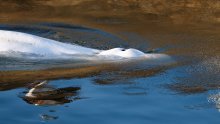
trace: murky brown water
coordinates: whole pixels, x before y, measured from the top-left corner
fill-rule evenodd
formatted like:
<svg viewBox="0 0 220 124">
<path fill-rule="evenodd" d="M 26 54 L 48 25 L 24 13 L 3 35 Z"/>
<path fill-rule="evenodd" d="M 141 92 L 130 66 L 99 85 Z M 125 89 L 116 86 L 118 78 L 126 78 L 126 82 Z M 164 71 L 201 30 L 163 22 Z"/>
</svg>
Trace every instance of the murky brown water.
<svg viewBox="0 0 220 124">
<path fill-rule="evenodd" d="M 101 118 L 108 120 L 109 122 L 116 123 L 120 120 L 125 123 L 129 122 L 133 123 L 137 122 L 142 123 L 148 122 L 155 123 L 166 122 L 173 123 L 182 119 L 182 123 L 194 122 L 203 123 L 219 123 L 219 113 L 214 109 L 218 108 L 219 101 L 215 100 L 214 104 L 207 101 L 208 97 L 219 92 L 220 80 L 220 26 L 218 22 L 218 7 L 212 9 L 208 17 L 206 7 L 203 11 L 197 6 L 203 7 L 207 5 L 214 7 L 214 2 L 218 6 L 219 1 L 209 2 L 202 2 L 201 6 L 199 0 L 195 0 L 195 7 L 191 7 L 187 3 L 184 8 L 180 2 L 175 10 L 176 4 L 167 4 L 167 10 L 161 2 L 160 8 L 142 9 L 147 5 L 140 6 L 141 1 L 137 2 L 133 1 L 104 1 L 82 0 L 72 1 L 64 0 L 60 2 L 61 3 L 42 0 L 38 1 L 26 0 L 9 0 L 0 3 L 0 29 L 14 30 L 33 34 L 65 42 L 70 42 L 90 47 L 102 49 L 106 49 L 114 47 L 131 47 L 139 49 L 146 52 L 150 51 L 168 54 L 174 58 L 177 63 L 145 67 L 148 66 L 144 64 L 131 63 L 123 65 L 106 64 L 100 65 L 85 65 L 82 67 L 77 67 L 65 62 L 58 62 L 49 68 L 45 68 L 45 63 L 17 61 L 18 65 L 1 57 L 0 86 L 0 90 L 2 90 L 0 97 L 4 102 L 0 105 L 7 108 L 14 105 L 8 102 L 14 102 L 20 106 L 19 110 L 11 115 L 9 110 L 1 109 L 1 114 L 6 113 L 0 119 L 8 123 L 17 121 L 20 123 L 24 122 L 29 123 L 25 118 L 26 116 L 30 117 L 30 121 L 38 122 L 37 114 L 41 113 L 39 117 L 43 120 L 55 120 L 56 123 L 63 121 L 67 123 L 74 121 L 70 118 L 74 115 L 75 122 L 95 122 L 100 123 L 104 121 Z M 50 105 L 46 108 L 38 108 L 31 106 L 27 106 L 34 110 L 32 111 L 25 109 L 26 105 L 24 102 L 17 101 L 17 95 L 22 92 L 26 93 L 30 90 L 29 86 L 45 80 L 49 80 L 49 85 L 56 84 L 56 87 L 51 86 L 52 94 L 57 94 L 61 87 L 61 97 L 35 100 L 29 100 L 22 96 L 21 98 L 27 102 L 33 104 Z M 32 116 L 24 115 L 16 116 L 16 113 L 22 111 L 23 108 L 28 113 L 33 112 Z M 76 91 L 69 90 L 68 87 L 81 87 Z M 65 104 L 54 108 L 50 106 L 52 104 Z M 9 115 L 17 118 L 9 122 Z M 3 95 L 17 94 L 8 98 Z M 64 69 L 62 65 L 68 65 Z M 66 83 L 71 86 L 65 87 Z M 48 94 L 48 91 L 41 94 Z M 64 105 L 68 105 L 67 110 Z M 41 114 L 45 112 L 50 114 Z M 188 9 L 193 11 L 188 12 Z M 35 66 L 38 68 L 31 68 Z M 60 112 L 49 112 L 54 111 Z"/>
</svg>

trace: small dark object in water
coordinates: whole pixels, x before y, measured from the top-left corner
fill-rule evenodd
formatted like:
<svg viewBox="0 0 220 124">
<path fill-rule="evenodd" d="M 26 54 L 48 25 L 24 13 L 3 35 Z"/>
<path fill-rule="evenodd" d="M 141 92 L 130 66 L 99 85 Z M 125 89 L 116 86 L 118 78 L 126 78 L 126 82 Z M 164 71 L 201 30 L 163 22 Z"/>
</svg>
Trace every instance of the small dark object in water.
<svg viewBox="0 0 220 124">
<path fill-rule="evenodd" d="M 41 114 L 43 115 L 40 115 L 41 119 L 45 121 L 54 120 L 58 119 L 58 116 L 53 116 L 45 114 Z"/>
<path fill-rule="evenodd" d="M 36 85 L 27 92 L 23 98 L 23 100 L 30 104 L 39 105 L 54 105 L 68 103 L 72 101 L 74 100 L 69 98 L 72 98 L 70 97 L 77 96 L 77 91 L 80 90 L 80 87 L 71 87 L 59 88 L 57 89 L 47 85 L 48 82 L 46 81 L 44 81 Z"/>
</svg>

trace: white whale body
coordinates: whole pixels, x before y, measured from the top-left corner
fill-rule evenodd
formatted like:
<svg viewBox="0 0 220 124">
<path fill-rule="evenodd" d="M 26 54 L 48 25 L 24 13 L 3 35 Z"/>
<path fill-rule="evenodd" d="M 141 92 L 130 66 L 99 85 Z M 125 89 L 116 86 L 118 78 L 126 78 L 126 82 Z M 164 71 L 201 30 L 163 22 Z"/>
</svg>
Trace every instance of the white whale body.
<svg viewBox="0 0 220 124">
<path fill-rule="evenodd" d="M 63 58 L 78 59 L 89 59 L 93 58 L 94 60 L 99 59 L 111 60 L 120 59 L 124 59 L 145 58 L 149 59 L 170 57 L 164 54 L 146 54 L 136 49 L 131 49 L 115 48 L 108 50 L 101 50 L 90 48 L 85 47 L 74 44 L 63 43 L 58 41 L 53 40 L 25 33 L 18 32 L 12 31 L 0 30 L 0 55 L 6 56 L 9 57 L 25 57 L 23 56 L 24 54 L 26 58 L 31 58 L 54 59 L 52 58 L 59 59 Z"/>
</svg>

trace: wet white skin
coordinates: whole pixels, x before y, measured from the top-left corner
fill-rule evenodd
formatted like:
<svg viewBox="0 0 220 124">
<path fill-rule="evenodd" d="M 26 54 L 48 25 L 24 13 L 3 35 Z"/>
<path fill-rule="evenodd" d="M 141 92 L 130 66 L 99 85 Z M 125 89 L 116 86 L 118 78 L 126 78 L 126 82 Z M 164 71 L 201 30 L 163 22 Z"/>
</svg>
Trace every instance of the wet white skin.
<svg viewBox="0 0 220 124">
<path fill-rule="evenodd" d="M 85 47 L 74 44 L 63 43 L 58 41 L 52 40 L 29 34 L 19 32 L 11 31 L 0 30 L 0 55 L 2 55 L 10 57 L 19 57 L 19 56 L 19 55 L 30 55 L 24 57 L 30 58 L 45 59 L 53 59 L 51 58 L 60 59 L 65 58 L 74 59 L 81 58 L 85 59 L 92 58 L 93 60 L 100 59 L 107 60 L 118 59 L 122 59 L 139 58 L 143 57 L 151 59 L 163 57 L 168 57 L 167 55 L 161 54 L 146 54 L 136 49 L 131 49 L 115 48 L 108 50 L 101 50 L 90 48 Z M 25 56 L 20 56 L 21 58 Z M 91 56 L 89 57 L 84 57 L 86 56 Z"/>
<path fill-rule="evenodd" d="M 117 56 L 125 58 L 129 58 L 140 57 L 145 56 L 145 53 L 142 52 L 138 50 L 130 48 L 130 49 L 117 48 L 113 48 L 113 49 L 102 51 L 97 55 L 110 56 Z"/>
</svg>

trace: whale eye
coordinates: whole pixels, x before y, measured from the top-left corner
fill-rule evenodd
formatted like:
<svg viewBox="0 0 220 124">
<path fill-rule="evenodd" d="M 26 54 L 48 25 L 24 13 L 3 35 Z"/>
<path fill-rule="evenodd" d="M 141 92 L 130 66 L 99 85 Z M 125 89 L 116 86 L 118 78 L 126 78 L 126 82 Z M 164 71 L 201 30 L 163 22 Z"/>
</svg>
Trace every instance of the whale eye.
<svg viewBox="0 0 220 124">
<path fill-rule="evenodd" d="M 125 51 L 125 49 L 120 50 L 123 51 Z"/>
</svg>

